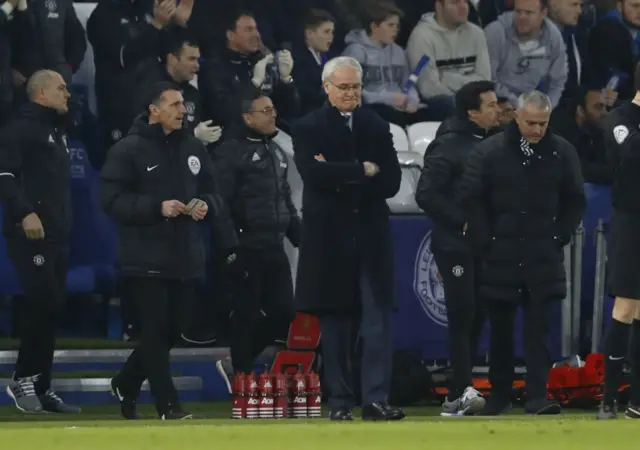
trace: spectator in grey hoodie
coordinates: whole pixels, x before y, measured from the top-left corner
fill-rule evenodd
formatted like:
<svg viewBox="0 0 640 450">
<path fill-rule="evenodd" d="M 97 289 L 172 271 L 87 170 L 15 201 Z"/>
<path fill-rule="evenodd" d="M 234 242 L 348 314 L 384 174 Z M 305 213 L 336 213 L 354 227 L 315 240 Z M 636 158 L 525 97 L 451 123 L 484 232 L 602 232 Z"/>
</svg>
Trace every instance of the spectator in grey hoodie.
<svg viewBox="0 0 640 450">
<path fill-rule="evenodd" d="M 491 71 L 486 41 L 482 29 L 478 26 L 468 21 L 469 13 L 469 6 L 466 0 L 435 0 L 436 12 L 424 14 L 410 36 L 407 51 L 411 66 L 415 67 L 424 54 L 430 58 L 428 67 L 423 70 L 418 81 L 419 90 L 423 98 L 427 99 L 439 95 L 453 95 L 464 85 L 472 81 L 491 80 Z"/>
<path fill-rule="evenodd" d="M 436 103 L 427 107 L 420 104 L 420 97 L 414 86 L 409 89 L 408 93 L 403 93 L 403 88 L 411 73 L 405 50 L 395 43 L 403 13 L 392 3 L 384 2 L 368 8 L 366 22 L 367 30 L 353 30 L 344 38 L 347 46 L 342 55 L 352 57 L 359 61 L 363 68 L 363 90 L 362 95 L 364 104 L 374 109 L 383 118 L 389 122 L 402 126 L 424 121 L 445 119 L 447 111 L 442 112 Z"/>
<path fill-rule="evenodd" d="M 558 105 L 567 81 L 568 73 L 566 48 L 562 34 L 554 23 L 546 17 L 548 11 L 547 0 L 515 0 L 514 11 L 501 14 L 498 19 L 487 26 L 485 32 L 489 53 L 493 80 L 496 84 L 497 95 L 507 97 L 511 102 L 515 102 L 520 94 L 534 90 L 542 91 L 550 97 L 554 108 Z"/>
</svg>

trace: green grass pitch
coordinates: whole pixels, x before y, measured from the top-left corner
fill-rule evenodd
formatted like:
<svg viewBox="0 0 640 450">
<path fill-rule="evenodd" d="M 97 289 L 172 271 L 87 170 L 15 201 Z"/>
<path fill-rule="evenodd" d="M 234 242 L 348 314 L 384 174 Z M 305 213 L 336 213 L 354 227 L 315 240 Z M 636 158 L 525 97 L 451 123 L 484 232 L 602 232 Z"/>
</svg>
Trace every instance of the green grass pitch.
<svg viewBox="0 0 640 450">
<path fill-rule="evenodd" d="M 524 416 L 521 410 L 500 418 L 440 418 L 437 408 L 407 408 L 408 418 L 402 422 L 390 423 L 364 423 L 358 419 L 352 423 L 331 423 L 327 419 L 243 420 L 229 420 L 230 403 L 198 403 L 185 405 L 185 409 L 194 413 L 195 420 L 176 422 L 162 422 L 156 419 L 153 409 L 148 405 L 140 405 L 145 420 L 130 422 L 120 419 L 116 406 L 86 407 L 81 416 L 68 416 L 48 414 L 25 415 L 9 407 L 0 407 L 0 449 L 23 450 L 76 450 L 134 450 L 267 449 L 360 449 L 517 450 L 577 450 L 602 449 L 610 445 L 621 445 L 629 449 L 640 448 L 640 422 L 621 418 L 615 421 L 599 422 L 594 420 L 594 411 L 568 411 L 563 416 L 549 417 Z"/>
</svg>

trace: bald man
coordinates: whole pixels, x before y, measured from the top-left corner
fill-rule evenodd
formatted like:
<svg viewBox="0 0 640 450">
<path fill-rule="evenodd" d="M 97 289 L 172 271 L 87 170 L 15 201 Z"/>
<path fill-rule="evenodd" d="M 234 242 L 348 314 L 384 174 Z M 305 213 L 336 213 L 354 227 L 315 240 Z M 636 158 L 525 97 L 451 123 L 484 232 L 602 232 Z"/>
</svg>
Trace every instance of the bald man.
<svg viewBox="0 0 640 450">
<path fill-rule="evenodd" d="M 55 345 L 55 331 L 66 295 L 66 277 L 68 261 L 68 239 L 71 228 L 71 215 L 69 193 L 69 157 L 66 137 L 61 127 L 61 116 L 67 112 L 67 102 L 70 96 L 65 82 L 59 73 L 51 71 L 37 71 L 28 81 L 26 89 L 29 101 L 22 106 L 15 119 L 0 131 L 0 202 L 4 204 L 3 233 L 7 240 L 7 252 L 18 274 L 29 315 L 23 324 L 20 346 L 13 379 L 6 390 L 20 411 L 27 412 L 45 411 L 63 413 L 80 412 L 79 408 L 65 404 L 51 388 L 52 364 Z"/>
</svg>

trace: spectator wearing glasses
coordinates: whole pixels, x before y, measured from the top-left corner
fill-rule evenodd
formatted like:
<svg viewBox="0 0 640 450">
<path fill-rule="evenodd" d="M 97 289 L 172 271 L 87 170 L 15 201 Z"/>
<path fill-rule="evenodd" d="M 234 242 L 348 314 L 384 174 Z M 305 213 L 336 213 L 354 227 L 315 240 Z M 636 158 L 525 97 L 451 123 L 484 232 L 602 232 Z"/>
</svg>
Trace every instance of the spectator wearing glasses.
<svg viewBox="0 0 640 450">
<path fill-rule="evenodd" d="M 271 99 L 256 89 L 250 89 L 241 100 L 244 133 L 227 141 L 214 150 L 213 159 L 220 175 L 218 182 L 223 196 L 230 209 L 238 240 L 238 248 L 226 249 L 228 281 L 232 299 L 231 335 L 231 359 L 218 361 L 217 367 L 230 391 L 233 372 L 248 373 L 252 371 L 254 359 L 270 344 L 287 333 L 289 325 L 294 316 L 291 268 L 284 247 L 285 237 L 297 248 L 300 238 L 300 219 L 291 197 L 291 190 L 287 180 L 289 164 L 286 154 L 273 139 L 277 135 L 276 120 L 277 113 Z"/>
<path fill-rule="evenodd" d="M 508 98 L 504 97 L 498 97 L 498 105 L 500 109 L 499 116 L 498 118 L 501 126 L 505 126 L 512 122 L 515 118 L 515 109 L 514 105 L 510 102 Z"/>
</svg>

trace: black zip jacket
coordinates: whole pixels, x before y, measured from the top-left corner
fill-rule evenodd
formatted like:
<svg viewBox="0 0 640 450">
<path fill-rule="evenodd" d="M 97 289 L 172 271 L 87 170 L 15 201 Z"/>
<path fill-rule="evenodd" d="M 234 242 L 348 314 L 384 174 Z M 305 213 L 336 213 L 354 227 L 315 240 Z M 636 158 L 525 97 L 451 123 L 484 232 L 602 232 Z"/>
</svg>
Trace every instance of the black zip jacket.
<svg viewBox="0 0 640 450">
<path fill-rule="evenodd" d="M 131 123 L 139 115 L 145 113 L 148 107 L 148 97 L 149 89 L 155 84 L 161 82 L 169 82 L 175 84 L 178 89 L 182 91 L 186 113 L 184 117 L 183 127 L 192 131 L 201 121 L 201 109 L 198 89 L 188 82 L 177 83 L 167 71 L 165 64 L 157 64 L 150 68 L 148 75 L 147 73 L 142 82 L 138 84 L 138 88 L 134 90 L 135 97 L 132 102 L 132 106 Z"/>
<path fill-rule="evenodd" d="M 132 276 L 151 276 L 175 279 L 193 279 L 200 275 L 205 263 L 205 248 L 198 223 L 186 215 L 166 219 L 161 212 L 163 201 L 178 200 L 187 205 L 192 198 L 200 198 L 209 205 L 207 220 L 213 221 L 216 245 L 231 249 L 237 245 L 235 233 L 226 208 L 218 193 L 212 165 L 203 145 L 188 130 L 181 130 L 165 135 L 160 125 L 149 125 L 147 116 L 139 116 L 129 134 L 111 148 L 101 174 L 101 204 L 106 213 L 118 222 L 120 242 L 120 261 L 123 273 Z"/>
<path fill-rule="evenodd" d="M 300 239 L 300 219 L 291 197 L 291 190 L 287 179 L 288 171 L 288 162 L 285 152 L 272 140 L 273 136 L 265 137 L 246 129 L 245 135 L 227 141 L 213 151 L 214 162 L 219 175 L 219 185 L 226 202 L 229 206 L 241 248 L 262 249 L 281 246 L 285 235 L 296 248 Z"/>
<path fill-rule="evenodd" d="M 612 203 L 615 210 L 629 214 L 640 215 L 640 106 L 633 103 L 628 102 L 615 109 L 606 117 L 604 129 L 605 143 L 607 150 L 607 155 L 614 169 L 612 193 Z"/>
<path fill-rule="evenodd" d="M 83 27 L 76 14 L 72 0 L 31 0 L 28 5 L 28 9 L 23 12 L 15 10 L 14 15 L 12 47 L 13 67 L 28 79 L 36 70 L 49 69 L 58 71 L 69 84 L 73 74 L 79 69 L 84 58 L 87 47 L 85 32 Z"/>
<path fill-rule="evenodd" d="M 234 134 L 236 129 L 241 129 L 243 125 L 240 121 L 241 114 L 239 97 L 245 91 L 252 86 L 253 67 L 261 59 L 262 55 L 258 53 L 251 55 L 247 55 L 225 49 L 218 58 L 206 58 L 201 68 L 198 79 L 205 118 L 212 119 L 217 124 L 225 127 Z M 300 101 L 295 82 L 287 84 L 275 79 L 268 65 L 266 77 L 261 89 L 265 94 L 271 97 L 275 106 L 278 110 L 279 119 L 290 119 L 298 116 L 300 105 Z"/>
<path fill-rule="evenodd" d="M 7 238 L 15 238 L 25 237 L 22 227 L 22 219 L 29 214 L 35 212 L 42 222 L 46 240 L 52 242 L 67 242 L 72 222 L 69 179 L 69 154 L 65 134 L 58 124 L 63 123 L 63 118 L 57 112 L 34 103 L 26 103 L 20 109 L 17 116 L 0 131 L 0 200 L 5 206 L 3 222 L 4 234 Z"/>
<path fill-rule="evenodd" d="M 95 76 L 95 86 L 99 119 L 104 126 L 122 137 L 128 131 L 133 119 L 130 114 L 132 91 L 140 78 L 148 69 L 156 64 L 161 52 L 161 32 L 150 24 L 151 17 L 147 14 L 152 11 L 144 2 L 127 0 L 101 0 L 92 13 L 87 23 L 87 36 L 94 52 Z"/>
<path fill-rule="evenodd" d="M 487 132 L 470 121 L 454 117 L 443 122 L 437 131 L 435 140 L 431 142 L 425 152 L 423 168 L 418 184 L 415 197 L 417 203 L 425 212 L 434 223 L 432 242 L 432 247 L 447 250 L 459 250 L 463 251 L 468 249 L 463 230 L 464 225 L 467 221 L 463 210 L 455 200 L 455 192 L 463 173 L 466 160 L 474 145 L 487 136 Z"/>
</svg>

